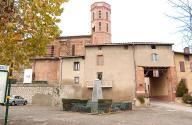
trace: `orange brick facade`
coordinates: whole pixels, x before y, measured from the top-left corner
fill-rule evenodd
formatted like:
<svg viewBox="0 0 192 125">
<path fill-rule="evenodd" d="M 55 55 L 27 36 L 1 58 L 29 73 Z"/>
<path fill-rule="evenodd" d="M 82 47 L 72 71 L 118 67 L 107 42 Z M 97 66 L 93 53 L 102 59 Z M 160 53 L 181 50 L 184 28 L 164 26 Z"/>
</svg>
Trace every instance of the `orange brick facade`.
<svg viewBox="0 0 192 125">
<path fill-rule="evenodd" d="M 166 71 L 166 76 L 167 82 L 166 82 L 168 90 L 168 94 L 164 95 L 162 92 L 162 95 L 154 96 L 153 96 L 148 93 L 146 93 L 145 76 L 144 72 L 144 68 L 142 67 L 136 67 L 136 94 L 137 96 L 142 95 L 149 96 L 153 98 L 167 101 L 174 101 L 176 96 L 175 97 L 176 90 L 177 80 L 175 67 L 168 67 Z"/>
</svg>

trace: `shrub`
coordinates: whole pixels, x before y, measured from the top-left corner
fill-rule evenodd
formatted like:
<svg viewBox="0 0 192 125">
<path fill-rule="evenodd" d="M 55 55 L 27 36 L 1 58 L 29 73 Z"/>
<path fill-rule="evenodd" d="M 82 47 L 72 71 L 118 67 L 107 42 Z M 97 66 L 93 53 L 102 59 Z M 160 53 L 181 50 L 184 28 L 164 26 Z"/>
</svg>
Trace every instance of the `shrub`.
<svg viewBox="0 0 192 125">
<path fill-rule="evenodd" d="M 71 109 L 73 105 L 72 106 L 73 103 L 82 104 L 87 104 L 88 100 L 72 99 L 62 99 L 63 106 L 63 110 L 66 111 L 72 110 Z"/>
<path fill-rule="evenodd" d="M 185 95 L 188 91 L 188 89 L 187 88 L 184 80 L 181 80 L 179 84 L 177 85 L 176 94 L 177 97 L 181 97 Z"/>
<path fill-rule="evenodd" d="M 141 96 L 143 95 L 137 97 L 137 99 L 141 102 L 139 103 L 144 104 L 145 102 L 145 98 L 144 100 L 145 96 Z"/>
<path fill-rule="evenodd" d="M 182 98 L 183 102 L 189 104 L 187 103 L 192 103 L 192 96 L 188 95 L 190 94 L 185 94 Z"/>
<path fill-rule="evenodd" d="M 112 100 L 110 99 L 98 99 L 98 110 L 100 111 L 104 111 L 105 113 L 109 112 L 112 104 Z"/>
</svg>

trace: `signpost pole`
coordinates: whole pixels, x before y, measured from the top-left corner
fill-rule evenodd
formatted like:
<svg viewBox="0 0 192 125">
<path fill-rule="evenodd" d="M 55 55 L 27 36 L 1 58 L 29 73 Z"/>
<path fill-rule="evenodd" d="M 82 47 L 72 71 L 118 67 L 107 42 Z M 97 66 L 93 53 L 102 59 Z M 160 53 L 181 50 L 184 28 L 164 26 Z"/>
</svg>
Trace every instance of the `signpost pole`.
<svg viewBox="0 0 192 125">
<path fill-rule="evenodd" d="M 9 105 L 10 93 L 11 87 L 11 83 L 10 79 L 9 78 L 7 82 L 8 86 L 7 90 L 8 88 L 8 90 L 6 98 L 6 109 L 5 118 L 4 125 L 7 125 L 8 117 L 9 107 L 10 103 Z"/>
</svg>

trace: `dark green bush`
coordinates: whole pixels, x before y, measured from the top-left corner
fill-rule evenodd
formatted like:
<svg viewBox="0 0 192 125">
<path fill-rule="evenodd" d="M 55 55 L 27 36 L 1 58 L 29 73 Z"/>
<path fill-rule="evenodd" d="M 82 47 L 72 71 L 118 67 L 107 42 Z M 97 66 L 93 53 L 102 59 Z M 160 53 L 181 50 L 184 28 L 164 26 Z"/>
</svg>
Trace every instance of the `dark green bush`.
<svg viewBox="0 0 192 125">
<path fill-rule="evenodd" d="M 177 85 L 176 94 L 177 97 L 183 97 L 188 91 L 188 89 L 187 88 L 184 80 L 181 80 L 179 84 Z"/>
<path fill-rule="evenodd" d="M 145 103 L 145 96 L 141 95 L 136 98 L 141 102 L 139 103 L 143 104 Z"/>
<path fill-rule="evenodd" d="M 109 112 L 112 104 L 112 100 L 110 99 L 99 99 L 98 102 L 98 110 L 103 111 L 106 113 Z"/>
<path fill-rule="evenodd" d="M 192 96 L 191 96 L 187 94 L 185 94 L 182 98 L 183 102 L 188 104 L 191 103 L 192 103 Z"/>
<path fill-rule="evenodd" d="M 112 100 L 110 99 L 98 99 L 98 103 L 100 104 L 107 103 L 112 103 Z"/>
<path fill-rule="evenodd" d="M 71 110 L 73 105 L 71 104 L 75 103 L 80 104 L 85 104 L 86 105 L 88 101 L 88 100 L 72 99 L 62 99 L 63 106 L 63 110 L 66 111 L 70 111 Z"/>
</svg>

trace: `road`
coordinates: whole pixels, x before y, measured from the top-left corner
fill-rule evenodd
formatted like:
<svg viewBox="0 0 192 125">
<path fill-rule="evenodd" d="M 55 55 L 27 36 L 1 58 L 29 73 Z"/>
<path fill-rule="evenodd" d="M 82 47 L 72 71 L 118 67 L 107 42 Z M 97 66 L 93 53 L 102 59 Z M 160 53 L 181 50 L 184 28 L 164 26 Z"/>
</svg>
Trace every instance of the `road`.
<svg viewBox="0 0 192 125">
<path fill-rule="evenodd" d="M 120 112 L 112 114 L 99 115 L 95 115 L 83 113 L 65 112 L 60 108 L 51 107 L 29 106 L 15 106 L 10 108 L 10 113 L 8 125 L 191 125 L 192 123 L 192 107 L 186 107 L 186 106 L 169 103 L 165 103 L 153 102 L 150 107 L 147 107 L 135 108 L 131 111 Z M 3 119 L 4 115 L 5 107 L 0 107 L 0 125 L 3 125 Z"/>
</svg>

